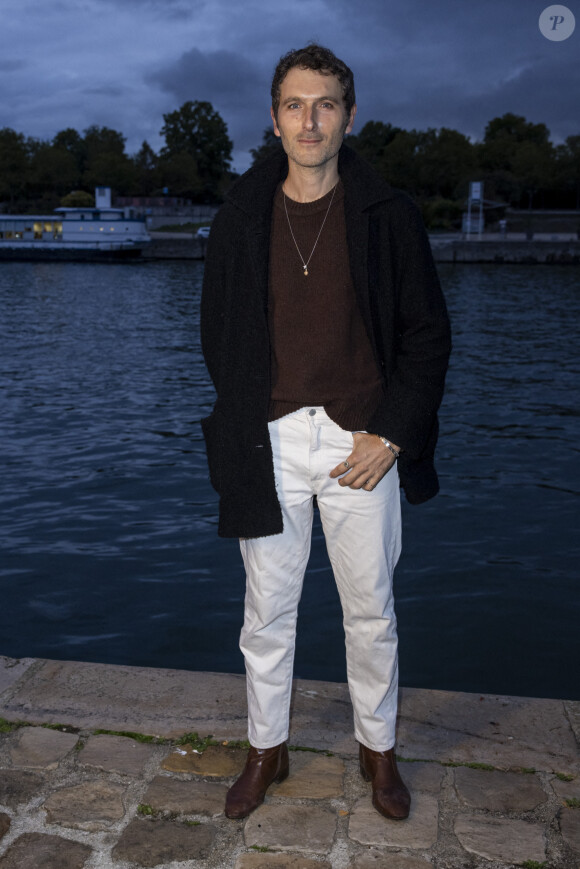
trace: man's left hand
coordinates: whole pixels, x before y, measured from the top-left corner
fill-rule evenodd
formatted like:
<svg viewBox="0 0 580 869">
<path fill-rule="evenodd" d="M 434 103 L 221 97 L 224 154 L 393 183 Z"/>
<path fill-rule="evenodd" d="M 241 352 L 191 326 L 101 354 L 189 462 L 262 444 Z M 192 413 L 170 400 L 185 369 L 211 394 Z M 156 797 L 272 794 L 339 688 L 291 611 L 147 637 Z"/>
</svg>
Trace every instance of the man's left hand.
<svg viewBox="0 0 580 869">
<path fill-rule="evenodd" d="M 354 446 L 350 455 L 342 462 L 329 472 L 331 478 L 340 478 L 338 482 L 340 486 L 371 491 L 380 481 L 395 463 L 396 459 L 394 455 L 376 435 L 361 432 L 357 432 L 353 434 Z M 395 449 L 399 449 L 396 445 L 392 444 Z"/>
</svg>

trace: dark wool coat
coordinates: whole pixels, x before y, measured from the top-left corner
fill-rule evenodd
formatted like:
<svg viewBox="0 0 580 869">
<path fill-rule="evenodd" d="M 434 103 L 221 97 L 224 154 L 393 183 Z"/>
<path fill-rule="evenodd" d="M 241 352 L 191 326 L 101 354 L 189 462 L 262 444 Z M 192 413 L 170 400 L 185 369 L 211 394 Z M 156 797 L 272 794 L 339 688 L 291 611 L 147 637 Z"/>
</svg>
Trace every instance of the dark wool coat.
<svg viewBox="0 0 580 869">
<path fill-rule="evenodd" d="M 249 170 L 234 184 L 213 223 L 207 249 L 201 309 L 202 349 L 217 395 L 214 411 L 202 421 L 212 484 L 220 496 L 219 535 L 226 537 L 254 537 L 272 535 L 283 531 L 282 514 L 276 491 L 271 447 L 267 423 L 270 397 L 270 349 L 268 325 L 268 276 L 271 212 L 275 188 L 287 173 L 287 157 L 282 151 Z M 354 151 L 343 145 L 339 155 L 339 172 L 346 192 L 344 202 L 350 263 L 357 299 L 384 382 L 384 398 L 367 426 L 367 431 L 387 437 L 404 450 L 398 462 L 401 484 L 410 503 L 421 503 L 438 493 L 438 483 L 433 461 L 437 432 L 437 411 L 441 401 L 450 346 L 449 323 L 427 237 L 418 209 L 405 194 L 390 187 Z"/>
</svg>

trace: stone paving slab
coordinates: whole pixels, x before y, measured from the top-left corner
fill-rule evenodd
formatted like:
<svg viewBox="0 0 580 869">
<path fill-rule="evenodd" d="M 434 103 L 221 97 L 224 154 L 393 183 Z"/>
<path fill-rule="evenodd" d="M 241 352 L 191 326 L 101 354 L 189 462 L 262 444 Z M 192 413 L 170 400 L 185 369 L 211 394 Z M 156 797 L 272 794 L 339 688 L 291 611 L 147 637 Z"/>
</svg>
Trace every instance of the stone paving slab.
<svg viewBox="0 0 580 869">
<path fill-rule="evenodd" d="M 12 762 L 15 767 L 35 768 L 48 770 L 55 769 L 60 761 L 73 749 L 78 741 L 77 735 L 39 727 L 24 727 L 18 733 L 18 737 L 15 744 L 12 748 L 10 754 Z"/>
<path fill-rule="evenodd" d="M 335 813 L 327 809 L 309 806 L 289 805 L 262 805 L 246 820 L 244 833 L 246 846 L 268 847 L 278 850 L 308 851 L 314 854 L 324 854 L 330 851 L 336 830 L 337 818 Z"/>
<path fill-rule="evenodd" d="M 95 832 L 108 829 L 113 823 L 122 819 L 125 813 L 123 799 L 126 790 L 119 784 L 97 781 L 89 781 L 70 787 L 61 788 L 48 797 L 43 806 L 49 823 Z"/>
<path fill-rule="evenodd" d="M 387 857 L 384 851 L 380 851 L 372 850 L 355 858 L 353 862 L 350 864 L 349 869 L 430 869 L 433 865 L 431 862 L 414 856 L 403 855 L 398 853 L 389 853 Z"/>
<path fill-rule="evenodd" d="M 204 860 L 209 856 L 215 836 L 215 827 L 206 824 L 192 825 L 174 821 L 158 820 L 136 820 L 130 822 L 121 835 L 119 840 L 113 851 L 114 860 L 133 861 L 144 867 L 154 867 L 177 861 Z"/>
<path fill-rule="evenodd" d="M 4 656 L 0 656 L 0 696 L 15 683 L 20 680 L 29 668 L 35 663 L 35 659 L 30 658 L 16 659 L 9 658 Z"/>
<path fill-rule="evenodd" d="M 488 817 L 477 815 L 461 815 L 455 821 L 455 832 L 462 846 L 469 852 L 483 857 L 489 860 L 501 860 L 506 862 L 520 864 L 531 859 L 542 864 L 546 859 L 546 840 L 543 827 L 539 824 L 516 819 Z"/>
<path fill-rule="evenodd" d="M 560 813 L 560 828 L 564 839 L 567 843 L 576 853 L 580 855 L 580 808 L 563 808 Z"/>
<path fill-rule="evenodd" d="M 45 777 L 41 774 L 29 771 L 10 769 L 0 769 L 0 804 L 4 805 L 12 809 L 16 809 L 18 805 L 29 802 L 33 796 L 42 791 L 45 781 Z"/>
<path fill-rule="evenodd" d="M 570 798 L 575 798 L 580 799 L 580 776 L 578 776 L 569 781 L 562 781 L 557 778 L 553 778 L 550 783 L 553 790 L 557 795 L 563 799 Z"/>
<path fill-rule="evenodd" d="M 154 811 L 175 813 L 177 815 L 203 815 L 214 817 L 223 814 L 226 794 L 229 787 L 220 783 L 197 781 L 185 781 L 165 776 L 157 776 L 151 783 L 142 799 L 142 803 L 151 806 Z"/>
<path fill-rule="evenodd" d="M 142 775 L 144 768 L 156 753 L 155 747 L 151 745 L 140 743 L 130 738 L 121 736 L 98 734 L 90 737 L 78 756 L 78 763 L 109 772 L 115 772 L 122 775 L 138 776 Z"/>
<path fill-rule="evenodd" d="M 454 772 L 455 788 L 460 800 L 467 806 L 491 811 L 507 813 L 531 811 L 548 799 L 536 775 L 494 771 L 484 771 L 467 768 L 456 768 Z"/>
<path fill-rule="evenodd" d="M 292 752 L 290 762 L 290 773 L 287 779 L 281 783 L 270 788 L 269 793 L 274 796 L 314 799 L 320 799 L 337 798 L 343 795 L 343 782 L 345 770 L 344 762 L 340 758 L 315 755 L 305 752 Z"/>
<path fill-rule="evenodd" d="M 298 855 L 267 853 L 247 853 L 242 855 L 237 859 L 234 869 L 332 869 L 332 865 L 326 860 L 318 860 Z"/>
<path fill-rule="evenodd" d="M 575 773 L 580 772 L 578 745 L 563 702 L 559 700 L 525 698 L 440 691 L 425 692 L 420 689 L 402 689 L 397 748 L 399 755 L 448 762 L 481 762 L 505 769 L 520 767 Z"/>
<path fill-rule="evenodd" d="M 430 763 L 415 762 L 411 763 L 399 763 L 399 769 L 405 783 L 411 792 L 422 791 L 435 794 L 439 794 L 441 789 L 443 779 L 445 775 L 445 768 L 437 763 Z"/>
<path fill-rule="evenodd" d="M 188 745 L 174 747 L 162 763 L 162 768 L 170 772 L 187 773 L 219 778 L 237 777 L 243 770 L 248 750 L 236 748 L 226 748 L 218 746 L 209 746 L 205 751 L 200 752 Z"/>
<path fill-rule="evenodd" d="M 359 799 L 351 810 L 348 829 L 349 838 L 363 845 L 418 849 L 428 849 L 436 843 L 438 834 L 438 800 L 430 795 L 418 793 L 412 795 L 411 811 L 407 821 L 396 821 L 387 819 L 378 814 L 372 805 L 370 797 Z"/>
<path fill-rule="evenodd" d="M 38 833 L 26 833 L 18 838 L 8 850 L 4 856 L 0 857 L 0 869 L 83 869 L 91 853 L 91 848 L 86 845 L 57 836 Z"/>
</svg>

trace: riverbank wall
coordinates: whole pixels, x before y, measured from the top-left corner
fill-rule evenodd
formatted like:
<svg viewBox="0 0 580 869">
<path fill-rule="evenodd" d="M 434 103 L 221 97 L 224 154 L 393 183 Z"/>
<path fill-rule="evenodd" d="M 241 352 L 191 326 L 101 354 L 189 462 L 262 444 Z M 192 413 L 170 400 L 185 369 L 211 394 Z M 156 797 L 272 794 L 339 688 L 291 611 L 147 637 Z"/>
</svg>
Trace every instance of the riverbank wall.
<svg viewBox="0 0 580 869">
<path fill-rule="evenodd" d="M 479 239 L 465 239 L 459 236 L 449 236 L 431 235 L 430 239 L 435 261 L 441 263 L 553 264 L 580 264 L 580 239 L 536 239 L 528 240 L 519 237 L 502 239 L 496 235 Z M 190 234 L 180 233 L 151 233 L 152 240 L 144 255 L 144 259 L 153 261 L 158 260 L 187 259 L 204 260 L 207 243 L 207 239 L 197 239 Z"/>
</svg>

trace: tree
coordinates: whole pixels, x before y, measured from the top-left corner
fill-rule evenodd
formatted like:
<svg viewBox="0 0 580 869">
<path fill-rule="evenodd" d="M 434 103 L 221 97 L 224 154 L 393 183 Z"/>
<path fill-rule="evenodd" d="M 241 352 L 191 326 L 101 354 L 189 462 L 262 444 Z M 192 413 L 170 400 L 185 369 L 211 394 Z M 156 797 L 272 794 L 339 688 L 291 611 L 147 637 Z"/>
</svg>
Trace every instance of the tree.
<svg viewBox="0 0 580 869">
<path fill-rule="evenodd" d="M 254 165 L 271 154 L 280 152 L 282 149 L 282 145 L 279 137 L 276 136 L 272 127 L 266 127 L 263 133 L 262 144 L 258 148 L 250 149 L 250 152 L 253 158 L 253 162 L 252 165 Z"/>
<path fill-rule="evenodd" d="M 467 137 L 458 131 L 442 127 L 438 131 L 430 128 L 423 136 L 417 150 L 417 171 L 419 192 L 422 196 L 435 197 L 452 200 L 466 195 L 469 180 L 473 178 L 477 167 L 476 157 L 473 145 Z"/>
<path fill-rule="evenodd" d="M 86 145 L 84 140 L 77 130 L 70 128 L 66 128 L 55 135 L 52 141 L 53 147 L 59 151 L 63 151 L 70 155 L 74 161 L 78 175 L 78 179 L 77 184 L 80 184 L 80 180 L 85 168 L 86 158 Z"/>
<path fill-rule="evenodd" d="M 29 157 L 28 146 L 23 134 L 17 132 L 10 128 L 0 129 L 0 200 L 9 200 L 11 207 L 19 197 L 23 196 L 26 186 L 26 181 L 29 165 Z"/>
<path fill-rule="evenodd" d="M 87 208 L 92 208 L 95 204 L 95 200 L 93 195 L 88 193 L 85 191 L 74 190 L 61 199 L 60 205 L 64 207 Z"/>
<path fill-rule="evenodd" d="M 202 196 L 207 200 L 215 199 L 219 194 L 220 184 L 228 173 L 230 164 L 233 144 L 229 138 L 225 122 L 208 101 L 188 101 L 175 111 L 164 115 L 164 125 L 161 131 L 166 143 L 161 152 L 166 166 L 179 155 L 185 153 L 194 158 L 199 176 L 203 186 Z"/>
<path fill-rule="evenodd" d="M 565 143 L 556 147 L 555 151 L 554 166 L 554 185 L 562 189 L 574 191 L 575 208 L 580 210 L 580 135 L 573 135 L 566 138 Z"/>
<path fill-rule="evenodd" d="M 119 193 L 124 194 L 131 192 L 134 186 L 134 167 L 132 162 L 125 152 L 125 138 L 121 133 L 110 128 L 93 125 L 84 130 L 84 142 L 86 157 L 85 170 L 83 174 L 83 187 L 89 190 L 93 189 L 97 186 L 109 186 Z"/>
<path fill-rule="evenodd" d="M 49 142 L 34 140 L 29 140 L 30 167 L 29 172 L 29 179 L 30 191 L 35 198 L 43 198 L 53 206 L 65 194 L 79 184 L 79 173 L 74 156 L 68 150 L 56 147 Z"/>
<path fill-rule="evenodd" d="M 368 121 L 357 135 L 351 135 L 347 137 L 346 142 L 351 147 L 374 167 L 378 169 L 381 163 L 386 149 L 398 133 L 402 132 L 400 128 L 392 126 L 390 123 L 384 123 L 380 121 Z"/>
<path fill-rule="evenodd" d="M 546 183 L 550 173 L 548 166 L 552 159 L 552 154 L 548 128 L 542 123 L 536 124 L 526 121 L 525 117 L 507 113 L 502 116 L 491 120 L 486 126 L 483 143 L 478 147 L 478 156 L 486 181 L 490 181 L 495 194 L 514 204 L 519 204 L 525 191 L 528 195 L 528 204 L 531 205 L 531 198 L 538 187 Z M 538 172 L 534 171 L 533 162 L 537 159 L 541 167 Z"/>
<path fill-rule="evenodd" d="M 139 151 L 133 156 L 132 160 L 135 172 L 134 173 L 136 187 L 136 191 L 141 195 L 146 196 L 151 195 L 157 186 L 157 181 L 156 177 L 158 162 L 157 156 L 147 141 L 143 141 L 142 145 Z"/>
</svg>

